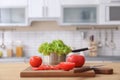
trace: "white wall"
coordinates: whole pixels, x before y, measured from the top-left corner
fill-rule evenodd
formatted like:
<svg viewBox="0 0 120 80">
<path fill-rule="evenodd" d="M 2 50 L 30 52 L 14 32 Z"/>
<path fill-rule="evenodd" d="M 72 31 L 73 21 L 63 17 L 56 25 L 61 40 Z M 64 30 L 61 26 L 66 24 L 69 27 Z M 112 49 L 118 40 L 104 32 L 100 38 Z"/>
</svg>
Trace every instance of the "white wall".
<svg viewBox="0 0 120 80">
<path fill-rule="evenodd" d="M 83 39 L 81 35 L 81 34 L 83 31 L 11 31 L 13 32 L 9 31 L 6 31 L 5 34 L 5 42 L 6 46 L 10 41 L 16 42 L 14 41 L 21 40 L 23 42 L 24 48 L 24 55 L 27 56 L 40 55 L 37 50 L 39 45 L 44 42 L 49 42 L 55 39 L 61 39 L 68 45 L 72 47 L 77 49 L 78 48 L 87 47 L 89 42 L 89 36 L 93 34 L 95 35 L 95 40 L 97 41 L 99 39 L 98 34 L 99 31 L 98 30 L 94 31 L 87 30 L 85 31 L 84 29 L 84 33 L 85 32 L 87 33 L 86 38 L 87 39 Z M 105 46 L 104 47 L 105 34 L 105 30 L 102 30 L 102 37 L 103 47 L 101 48 L 97 48 L 99 49 L 98 51 L 98 55 L 113 56 L 120 56 L 120 36 L 119 38 L 120 34 L 120 31 L 114 31 L 114 41 L 116 45 L 116 47 L 113 51 L 112 49 Z M 108 36 L 109 41 L 110 39 L 110 30 L 108 30 L 109 35 Z M 0 33 L 0 45 L 1 43 L 1 31 Z M 87 55 L 88 55 L 88 51 L 84 54 Z M 6 56 L 6 53 L 4 53 L 4 56 Z"/>
</svg>

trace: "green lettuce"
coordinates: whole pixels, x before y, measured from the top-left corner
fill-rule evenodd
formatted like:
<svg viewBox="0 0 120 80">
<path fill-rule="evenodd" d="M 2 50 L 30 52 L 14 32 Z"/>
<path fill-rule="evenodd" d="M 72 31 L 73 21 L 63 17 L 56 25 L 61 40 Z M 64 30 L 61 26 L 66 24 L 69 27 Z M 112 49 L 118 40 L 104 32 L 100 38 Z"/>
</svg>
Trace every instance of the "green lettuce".
<svg viewBox="0 0 120 80">
<path fill-rule="evenodd" d="M 54 40 L 50 43 L 46 42 L 41 44 L 38 49 L 39 53 L 42 53 L 44 55 L 50 55 L 52 53 L 56 53 L 57 55 L 68 54 L 70 51 L 71 53 L 71 48 L 65 44 L 64 43 L 62 40 Z"/>
</svg>

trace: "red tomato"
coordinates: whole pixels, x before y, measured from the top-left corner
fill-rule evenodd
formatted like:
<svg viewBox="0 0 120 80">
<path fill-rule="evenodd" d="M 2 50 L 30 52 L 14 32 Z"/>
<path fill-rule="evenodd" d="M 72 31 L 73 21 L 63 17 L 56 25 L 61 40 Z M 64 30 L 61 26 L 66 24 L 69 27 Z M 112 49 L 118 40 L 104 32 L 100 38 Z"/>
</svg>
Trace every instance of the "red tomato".
<svg viewBox="0 0 120 80">
<path fill-rule="evenodd" d="M 85 60 L 84 56 L 77 54 L 73 54 L 71 55 L 66 58 L 66 62 L 71 62 L 75 63 L 75 67 L 82 67 L 84 65 L 85 61 Z"/>
<path fill-rule="evenodd" d="M 42 63 L 42 58 L 38 56 L 33 56 L 31 57 L 29 62 L 32 67 L 37 67 L 41 65 Z"/>
<path fill-rule="evenodd" d="M 66 71 L 72 70 L 75 66 L 75 63 L 69 62 L 61 62 L 59 65 L 61 69 L 65 70 Z"/>
</svg>

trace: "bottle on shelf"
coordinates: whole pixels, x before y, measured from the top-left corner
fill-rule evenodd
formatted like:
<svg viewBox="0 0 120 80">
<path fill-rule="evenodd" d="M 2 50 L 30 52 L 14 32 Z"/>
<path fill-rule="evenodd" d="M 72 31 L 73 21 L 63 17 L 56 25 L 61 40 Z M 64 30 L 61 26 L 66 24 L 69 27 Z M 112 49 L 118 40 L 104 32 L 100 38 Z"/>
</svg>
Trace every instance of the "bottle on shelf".
<svg viewBox="0 0 120 80">
<path fill-rule="evenodd" d="M 16 57 L 23 57 L 23 45 L 21 41 L 16 41 Z"/>
</svg>

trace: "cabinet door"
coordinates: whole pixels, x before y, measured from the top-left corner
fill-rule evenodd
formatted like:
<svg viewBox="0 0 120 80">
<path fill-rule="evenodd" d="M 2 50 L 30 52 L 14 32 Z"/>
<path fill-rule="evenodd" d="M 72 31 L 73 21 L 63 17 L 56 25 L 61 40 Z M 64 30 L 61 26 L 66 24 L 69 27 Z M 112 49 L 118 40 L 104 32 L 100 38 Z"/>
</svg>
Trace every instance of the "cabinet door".
<svg viewBox="0 0 120 80">
<path fill-rule="evenodd" d="M 6 8 L 11 7 L 24 6 L 27 6 L 27 0 L 0 0 L 0 7 L 8 7 Z"/>
<path fill-rule="evenodd" d="M 112 24 L 116 25 L 120 24 L 120 5 L 110 5 L 106 6 L 106 23 L 108 24 Z"/>
<path fill-rule="evenodd" d="M 25 8 L 12 8 L 11 11 L 11 23 L 25 23 Z"/>
<path fill-rule="evenodd" d="M 112 21 L 120 21 L 120 6 L 113 6 L 109 7 L 109 20 Z"/>
<path fill-rule="evenodd" d="M 39 18 L 43 17 L 44 12 L 43 14 L 44 11 L 43 10 L 44 6 L 43 8 L 44 3 L 42 2 L 45 0 L 28 0 L 28 10 L 29 8 L 28 15 L 29 13 L 28 17 L 33 18 Z"/>
<path fill-rule="evenodd" d="M 26 9 L 24 8 L 1 8 L 0 11 L 0 25 L 6 26 L 9 25 L 17 25 L 15 24 L 20 25 L 27 25 L 27 20 L 26 13 Z"/>
<path fill-rule="evenodd" d="M 11 23 L 11 13 L 10 8 L 3 8 L 1 9 L 0 10 L 0 15 L 1 13 L 0 18 L 0 23 Z"/>
<path fill-rule="evenodd" d="M 60 17 L 60 9 L 61 7 L 60 0 L 46 0 L 47 4 L 47 8 L 46 6 L 47 11 L 46 9 L 47 16 L 51 18 Z"/>
<path fill-rule="evenodd" d="M 63 24 L 87 24 L 92 23 L 93 24 L 97 22 L 97 7 L 92 7 L 90 6 L 86 7 L 80 6 L 82 7 L 64 7 L 63 10 L 62 14 L 63 12 L 62 16 L 63 14 L 62 20 Z"/>
</svg>

